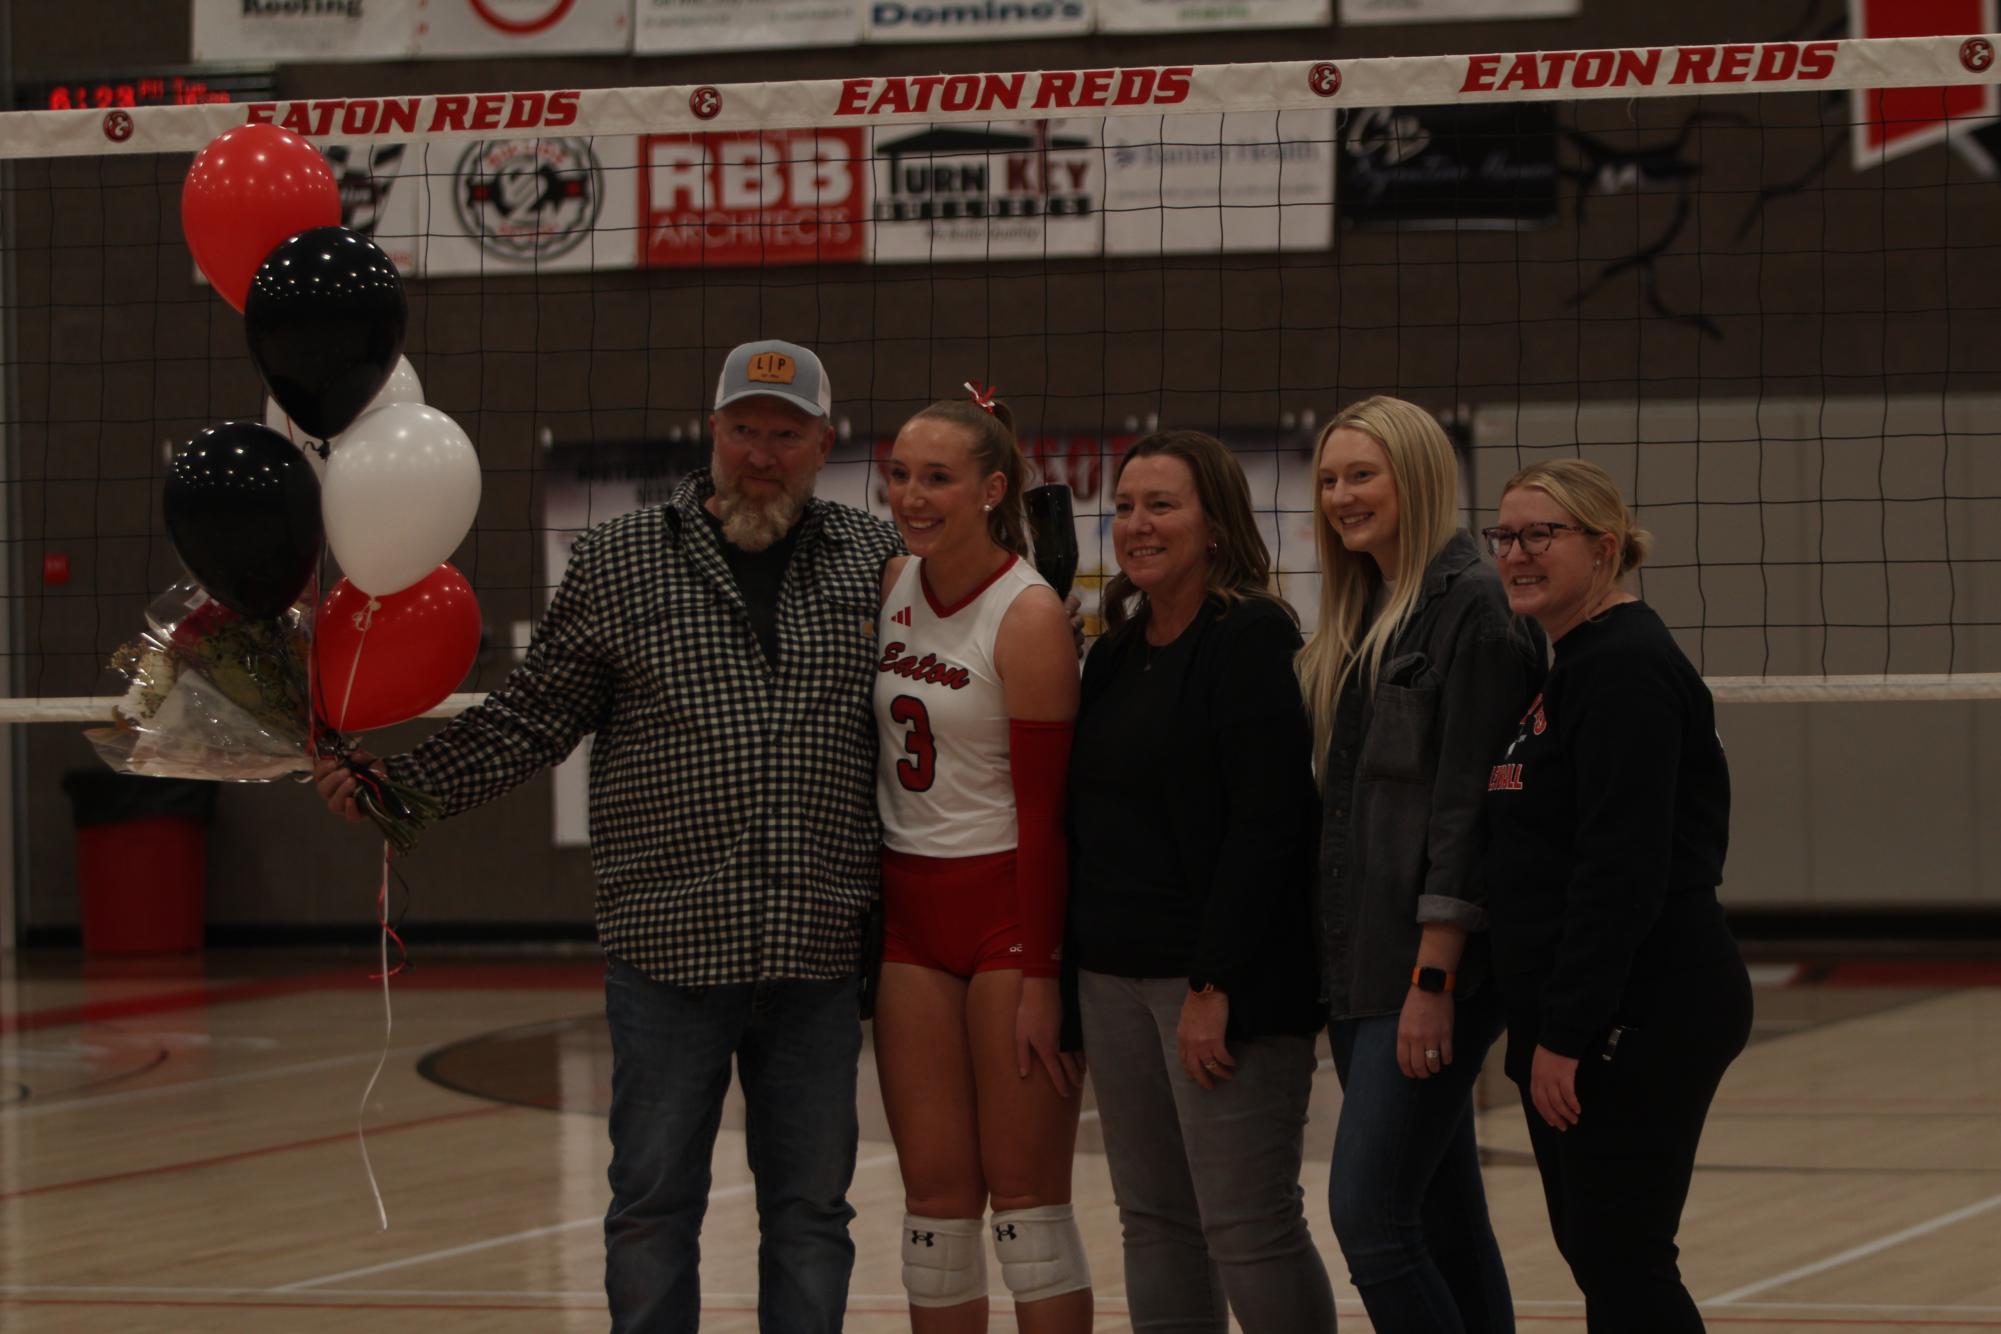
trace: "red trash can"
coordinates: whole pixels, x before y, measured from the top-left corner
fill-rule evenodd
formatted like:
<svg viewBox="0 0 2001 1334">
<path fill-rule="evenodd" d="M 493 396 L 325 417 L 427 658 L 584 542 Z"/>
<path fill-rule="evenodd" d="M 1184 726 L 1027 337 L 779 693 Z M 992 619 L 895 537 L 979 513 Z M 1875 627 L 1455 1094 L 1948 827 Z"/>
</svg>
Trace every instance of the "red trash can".
<svg viewBox="0 0 2001 1334">
<path fill-rule="evenodd" d="M 101 770 L 78 770 L 67 775 L 62 783 L 72 802 L 76 831 L 77 874 L 83 946 L 88 954 L 174 953 L 200 949 L 205 926 L 206 840 L 217 785 L 193 780 L 142 777 Z"/>
</svg>

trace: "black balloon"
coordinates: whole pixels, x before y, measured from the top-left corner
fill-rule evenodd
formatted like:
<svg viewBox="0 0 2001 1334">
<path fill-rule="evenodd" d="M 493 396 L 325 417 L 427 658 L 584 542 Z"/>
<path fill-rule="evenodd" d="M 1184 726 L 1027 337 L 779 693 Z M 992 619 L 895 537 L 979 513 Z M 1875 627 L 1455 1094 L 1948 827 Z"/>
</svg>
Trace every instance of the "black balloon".
<svg viewBox="0 0 2001 1334">
<path fill-rule="evenodd" d="M 288 238 L 272 250 L 254 275 L 243 307 L 250 354 L 273 397 L 296 424 L 322 441 L 345 429 L 364 410 L 394 370 L 402 348 L 407 320 L 407 303 L 400 274 L 388 256 L 366 236 L 341 226 L 312 228 Z"/>
<path fill-rule="evenodd" d="M 322 545 L 319 484 L 306 458 L 287 439 L 260 424 L 232 421 L 202 431 L 177 453 L 169 468 L 164 490 L 165 523 L 178 555 L 205 591 L 228 608 L 250 618 L 278 617 L 300 598 L 310 582 Z"/>
<path fill-rule="evenodd" d="M 1035 567 L 1060 598 L 1068 597 L 1078 567 L 1080 554 L 1076 535 L 1071 490 L 1066 484 L 1056 483 L 1031 488 L 1024 492 L 1023 499 L 1030 524 Z"/>
</svg>

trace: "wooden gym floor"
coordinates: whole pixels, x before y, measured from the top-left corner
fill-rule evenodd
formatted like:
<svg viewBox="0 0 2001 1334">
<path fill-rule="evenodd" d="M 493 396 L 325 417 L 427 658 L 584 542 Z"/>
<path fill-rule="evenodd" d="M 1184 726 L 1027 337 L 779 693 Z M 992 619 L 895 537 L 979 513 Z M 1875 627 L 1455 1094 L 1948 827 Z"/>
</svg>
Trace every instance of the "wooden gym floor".
<svg viewBox="0 0 2001 1334">
<path fill-rule="evenodd" d="M 426 953 L 395 983 L 387 1062 L 365 1120 L 390 1226 L 380 1232 L 356 1140 L 357 1104 L 384 1047 L 384 1001 L 365 958 L 221 953 L 181 960 L 0 959 L 0 1327 L 12 1331 L 332 1331 L 405 1324 L 446 1331 L 599 1330 L 608 1071 L 598 966 L 585 955 L 524 960 Z M 1682 1234 L 1684 1269 L 1713 1330 L 1811 1333 L 2001 1329 L 2001 966 L 1996 963 L 1760 964 L 1755 1044 L 1732 1070 L 1711 1120 Z M 1490 1083 L 1481 1125 L 1490 1198 L 1525 1332 L 1582 1329 L 1582 1308 L 1548 1237 L 1519 1111 L 1505 1083 Z M 865 1054 L 850 1331 L 906 1329 L 898 1276 L 899 1182 Z M 704 1255 L 705 1331 L 755 1330 L 755 1223 L 735 1107 L 719 1140 Z M 1099 1288 L 1099 1330 L 1126 1330 L 1116 1216 L 1095 1126 L 1088 1111 L 1077 1162 L 1077 1202 Z M 1326 1160 L 1340 1092 L 1324 1061 L 1308 1136 L 1308 1214 L 1332 1274 L 1346 1278 L 1325 1219 Z M 1337 1280 L 1344 1332 L 1369 1328 L 1349 1285 Z M 1005 1297 L 996 1298 L 994 1328 L 1013 1328 Z"/>
</svg>

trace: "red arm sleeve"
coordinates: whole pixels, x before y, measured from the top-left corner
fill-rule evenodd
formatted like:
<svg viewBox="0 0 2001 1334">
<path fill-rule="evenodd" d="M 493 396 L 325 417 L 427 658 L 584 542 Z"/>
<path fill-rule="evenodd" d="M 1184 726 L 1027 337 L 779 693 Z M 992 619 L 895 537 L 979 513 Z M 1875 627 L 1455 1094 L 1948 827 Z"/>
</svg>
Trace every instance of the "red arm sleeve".
<svg viewBox="0 0 2001 1334">
<path fill-rule="evenodd" d="M 1011 779 L 1017 817 L 1016 906 L 1023 937 L 1025 977 L 1059 977 L 1067 892 L 1068 857 L 1064 821 L 1067 770 L 1074 729 L 1073 723 L 1016 720 L 1009 723 Z"/>
</svg>

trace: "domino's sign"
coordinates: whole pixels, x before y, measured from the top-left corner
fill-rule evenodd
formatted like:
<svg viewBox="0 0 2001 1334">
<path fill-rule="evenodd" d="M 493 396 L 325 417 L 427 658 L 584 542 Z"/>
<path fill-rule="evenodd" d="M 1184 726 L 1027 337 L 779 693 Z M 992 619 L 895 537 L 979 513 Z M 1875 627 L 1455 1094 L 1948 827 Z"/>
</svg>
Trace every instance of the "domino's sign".
<svg viewBox="0 0 2001 1334">
<path fill-rule="evenodd" d="M 866 40 L 876 42 L 986 41 L 1020 37 L 1083 35 L 1092 29 L 1093 14 L 1090 0 L 869 0 Z"/>
</svg>

